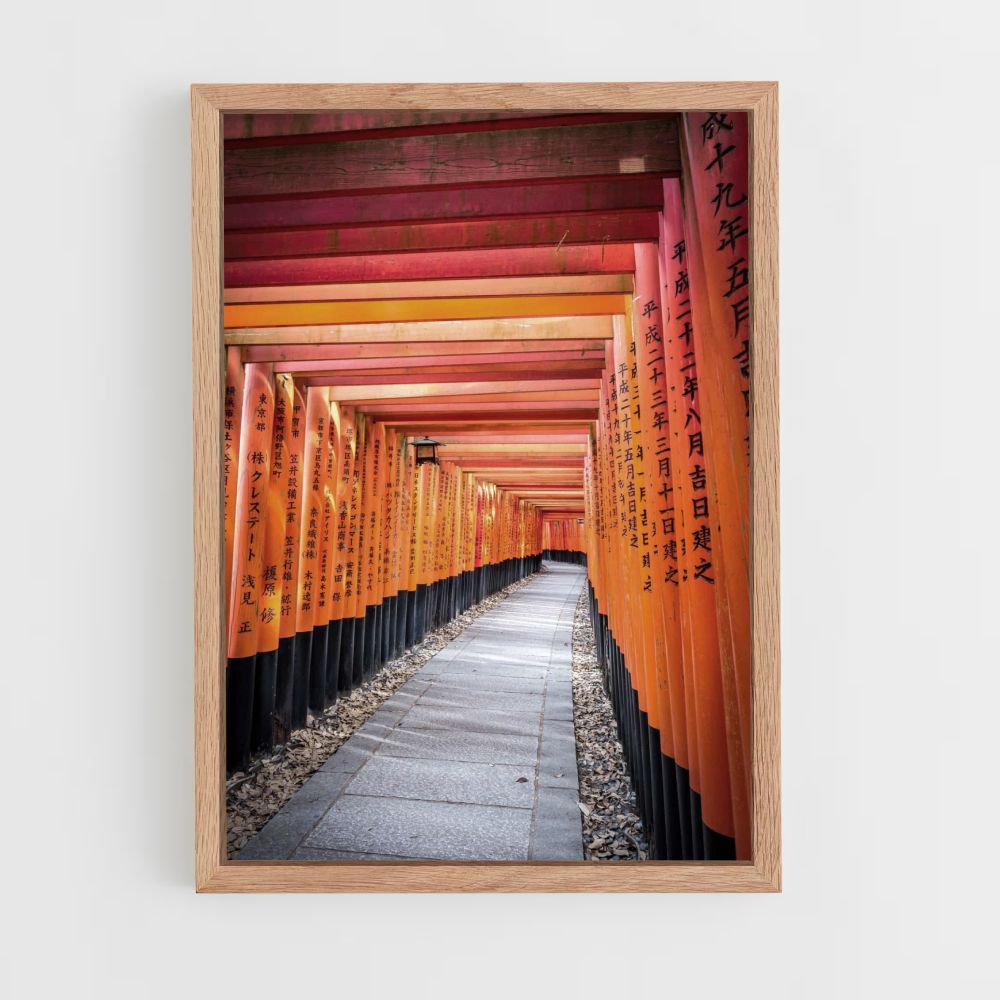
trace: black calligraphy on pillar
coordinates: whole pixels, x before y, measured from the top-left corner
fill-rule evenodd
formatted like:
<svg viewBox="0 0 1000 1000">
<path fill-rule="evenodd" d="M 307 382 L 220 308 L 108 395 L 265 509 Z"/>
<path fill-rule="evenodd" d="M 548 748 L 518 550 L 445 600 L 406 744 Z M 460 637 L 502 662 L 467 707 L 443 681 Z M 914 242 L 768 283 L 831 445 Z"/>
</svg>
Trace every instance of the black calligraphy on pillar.
<svg viewBox="0 0 1000 1000">
<path fill-rule="evenodd" d="M 726 319 L 729 335 L 734 348 L 730 356 L 737 367 L 744 401 L 745 415 L 749 419 L 751 354 L 750 347 L 750 295 L 748 186 L 746 118 L 742 115 L 733 116 L 723 111 L 701 115 L 700 130 L 702 170 L 712 180 L 699 186 L 704 202 L 698 206 L 699 213 L 717 226 L 715 243 L 705 238 L 705 253 L 715 258 L 715 265 L 708 268 L 709 279 L 717 284 L 709 293 L 726 301 L 729 307 Z M 749 457 L 749 430 L 745 443 Z"/>
<path fill-rule="evenodd" d="M 699 528 L 696 522 L 709 517 L 710 506 L 705 462 L 704 433 L 700 414 L 698 373 L 695 355 L 696 333 L 687 263 L 685 241 L 675 243 L 673 253 L 666 262 L 664 289 L 669 323 L 666 349 L 669 353 L 670 382 L 669 386 L 671 438 L 677 450 L 678 473 L 676 488 L 682 534 L 670 542 L 675 571 L 672 582 L 699 580 L 712 585 L 711 560 L 701 571 L 690 557 L 710 527 Z M 703 548 L 703 554 L 709 554 L 711 549 Z"/>
</svg>

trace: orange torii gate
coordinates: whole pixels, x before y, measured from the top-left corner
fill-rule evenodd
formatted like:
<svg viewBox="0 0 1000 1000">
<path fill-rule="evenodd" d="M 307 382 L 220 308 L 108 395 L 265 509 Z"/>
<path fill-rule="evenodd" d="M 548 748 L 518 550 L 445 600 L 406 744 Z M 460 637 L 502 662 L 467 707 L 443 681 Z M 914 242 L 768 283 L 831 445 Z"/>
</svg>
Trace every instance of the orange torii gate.
<svg viewBox="0 0 1000 1000">
<path fill-rule="evenodd" d="M 586 564 L 599 654 L 654 855 L 665 859 L 748 858 L 750 849 L 749 464 L 749 294 L 746 117 L 734 114 L 344 113 L 309 116 L 257 115 L 226 122 L 224 316 L 227 352 L 224 447 L 228 624 L 227 754 L 230 770 L 284 739 L 434 628 L 540 565 L 541 556 Z M 440 443 L 436 463 L 418 464 L 412 441 L 427 434 Z"/>
</svg>

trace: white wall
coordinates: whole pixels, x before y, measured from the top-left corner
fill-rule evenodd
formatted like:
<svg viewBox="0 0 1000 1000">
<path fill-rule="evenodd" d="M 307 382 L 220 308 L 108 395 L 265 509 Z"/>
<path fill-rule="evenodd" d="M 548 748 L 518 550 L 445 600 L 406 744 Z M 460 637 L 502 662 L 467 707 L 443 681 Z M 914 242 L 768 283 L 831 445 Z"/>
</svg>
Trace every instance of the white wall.
<svg viewBox="0 0 1000 1000">
<path fill-rule="evenodd" d="M 829 3 L 723 0 L 711 3 L 506 0 L 502 3 L 168 2 L 145 4 L 95 0 L 6 10 L 2 245 L 7 440 L 16 442 L 8 467 L 3 572 L 3 896 L 15 919 L 4 967 L 11 997 L 251 997 L 312 989 L 320 996 L 588 996 L 974 998 L 997 995 L 997 739 L 997 290 L 999 237 L 997 27 L 975 0 Z M 192 887 L 192 838 L 188 83 L 256 81 L 779 79 L 782 87 L 782 352 L 785 894 L 765 897 L 195 897 Z"/>
</svg>

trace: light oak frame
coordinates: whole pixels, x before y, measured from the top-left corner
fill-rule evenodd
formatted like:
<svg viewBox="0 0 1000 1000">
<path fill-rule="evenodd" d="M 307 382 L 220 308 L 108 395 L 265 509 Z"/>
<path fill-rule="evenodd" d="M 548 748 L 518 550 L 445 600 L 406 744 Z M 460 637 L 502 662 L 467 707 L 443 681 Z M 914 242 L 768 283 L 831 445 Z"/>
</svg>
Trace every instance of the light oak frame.
<svg viewBox="0 0 1000 1000">
<path fill-rule="evenodd" d="M 463 891 L 476 892 L 626 891 L 631 892 L 780 892 L 780 756 L 778 332 L 778 84 L 770 82 L 604 84 L 192 85 L 193 277 L 193 323 L 196 889 L 201 892 Z M 224 772 L 224 681 L 222 413 L 225 379 L 222 314 L 222 115 L 227 113 L 310 112 L 359 109 L 384 110 L 637 111 L 748 111 L 750 118 L 752 301 L 752 406 L 751 421 L 752 557 L 753 849 L 750 863 L 656 862 L 610 863 L 402 862 L 234 862 L 226 860 Z"/>
</svg>

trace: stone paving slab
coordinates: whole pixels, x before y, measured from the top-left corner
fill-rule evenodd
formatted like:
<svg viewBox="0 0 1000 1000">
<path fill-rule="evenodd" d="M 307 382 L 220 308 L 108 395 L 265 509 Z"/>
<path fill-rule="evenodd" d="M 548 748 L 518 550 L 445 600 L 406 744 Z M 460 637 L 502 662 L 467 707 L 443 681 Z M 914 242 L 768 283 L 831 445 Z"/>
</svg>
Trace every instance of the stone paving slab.
<svg viewBox="0 0 1000 1000">
<path fill-rule="evenodd" d="M 534 793 L 531 766 L 506 765 L 423 758 L 405 758 L 377 754 L 350 784 L 351 795 L 386 796 L 409 799 L 503 806 L 531 809 Z"/>
<path fill-rule="evenodd" d="M 388 732 L 382 741 L 378 751 L 381 755 L 412 758 L 434 758 L 446 760 L 502 764 L 518 764 L 533 769 L 538 765 L 539 741 L 533 734 L 529 736 L 444 730 L 426 730 L 416 731 L 397 728 Z"/>
<path fill-rule="evenodd" d="M 338 861 L 373 862 L 379 862 L 412 863 L 415 859 L 391 855 L 352 852 L 300 847 L 291 855 L 290 860 L 295 860 L 319 862 Z"/>
<path fill-rule="evenodd" d="M 576 602 L 586 576 L 581 566 L 545 562 L 543 572 L 500 605 L 483 615 L 406 683 L 344 744 L 240 853 L 237 860 L 289 859 L 313 861 L 490 860 L 583 860 L 571 684 L 572 625 Z"/>
<path fill-rule="evenodd" d="M 530 845 L 531 860 L 582 860 L 582 821 L 578 803 L 578 788 L 539 788 Z"/>
<path fill-rule="evenodd" d="M 405 728 L 417 730 L 426 729 L 461 729 L 468 732 L 502 733 L 536 736 L 540 733 L 541 712 L 527 713 L 487 710 L 475 710 L 418 705 L 406 715 Z"/>
<path fill-rule="evenodd" d="M 531 678 L 503 677 L 495 675 L 480 675 L 472 673 L 457 675 L 438 675 L 433 678 L 433 687 L 427 689 L 439 693 L 447 693 L 451 691 L 465 691 L 480 690 L 500 694 L 504 692 L 519 694 L 533 694 L 544 695 L 546 686 L 544 678 Z"/>
<path fill-rule="evenodd" d="M 479 688 L 465 688 L 453 686 L 439 686 L 435 685 L 421 696 L 420 705 L 446 708 L 515 712 L 539 714 L 549 700 L 542 692 L 534 693 L 521 693 L 505 691 L 495 691 Z"/>
<path fill-rule="evenodd" d="M 395 855 L 402 857 L 444 860 L 527 860 L 531 829 L 532 810 L 526 809 L 351 795 L 341 795 L 302 845 L 313 848 Z"/>
<path fill-rule="evenodd" d="M 546 675 L 546 666 L 530 666 L 499 660 L 475 660 L 463 659 L 448 662 L 442 665 L 435 673 L 446 676 L 457 674 L 474 674 L 482 676 L 490 676 L 525 679 L 544 680 Z"/>
</svg>

